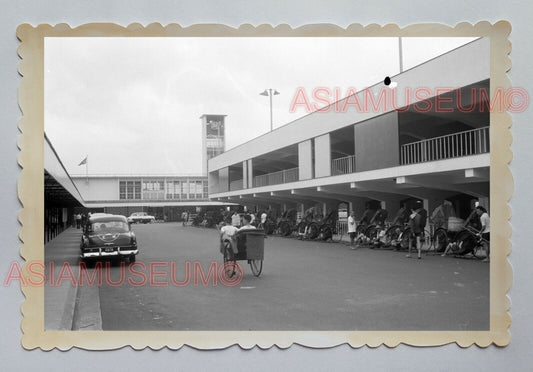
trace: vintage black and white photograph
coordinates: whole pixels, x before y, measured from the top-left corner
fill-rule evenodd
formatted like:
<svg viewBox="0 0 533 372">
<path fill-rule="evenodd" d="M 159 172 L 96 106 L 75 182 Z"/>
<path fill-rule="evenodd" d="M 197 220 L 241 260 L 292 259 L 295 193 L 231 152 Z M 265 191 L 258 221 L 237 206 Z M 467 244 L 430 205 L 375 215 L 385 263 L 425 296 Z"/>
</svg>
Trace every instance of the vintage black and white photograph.
<svg viewBox="0 0 533 372">
<path fill-rule="evenodd" d="M 491 331 L 491 295 L 498 244 L 491 244 L 492 203 L 491 151 L 494 147 L 493 112 L 505 112 L 506 92 L 491 84 L 491 39 L 485 36 L 247 37 L 188 36 L 184 37 L 54 37 L 43 40 L 44 204 L 43 216 L 44 262 L 35 270 L 44 273 L 44 331 L 140 331 L 213 332 L 220 338 L 227 332 L 288 331 L 341 332 L 487 332 Z"/>
</svg>

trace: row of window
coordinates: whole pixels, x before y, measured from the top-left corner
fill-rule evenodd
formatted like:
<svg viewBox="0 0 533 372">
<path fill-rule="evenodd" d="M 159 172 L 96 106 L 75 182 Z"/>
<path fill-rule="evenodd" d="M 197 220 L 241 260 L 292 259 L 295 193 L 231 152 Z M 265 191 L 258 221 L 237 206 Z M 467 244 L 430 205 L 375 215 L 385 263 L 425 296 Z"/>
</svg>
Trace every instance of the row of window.
<svg viewBox="0 0 533 372">
<path fill-rule="evenodd" d="M 171 199 L 176 200 L 199 199 L 204 199 L 208 198 L 208 184 L 206 180 L 201 180 L 197 181 L 193 180 L 175 181 L 167 181 L 157 180 L 155 181 L 119 181 L 119 199 L 124 200 L 158 200 Z"/>
</svg>

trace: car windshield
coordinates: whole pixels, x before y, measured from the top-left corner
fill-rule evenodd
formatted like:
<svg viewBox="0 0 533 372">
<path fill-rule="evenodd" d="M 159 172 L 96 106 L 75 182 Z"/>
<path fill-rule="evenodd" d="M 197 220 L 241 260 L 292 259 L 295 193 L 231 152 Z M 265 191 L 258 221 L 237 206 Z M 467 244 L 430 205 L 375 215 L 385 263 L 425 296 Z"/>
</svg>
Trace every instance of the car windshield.
<svg viewBox="0 0 533 372">
<path fill-rule="evenodd" d="M 99 234 L 106 233 L 118 233 L 130 231 L 129 230 L 128 224 L 122 221 L 105 221 L 101 222 L 95 222 L 90 225 L 90 230 L 94 232 Z"/>
</svg>

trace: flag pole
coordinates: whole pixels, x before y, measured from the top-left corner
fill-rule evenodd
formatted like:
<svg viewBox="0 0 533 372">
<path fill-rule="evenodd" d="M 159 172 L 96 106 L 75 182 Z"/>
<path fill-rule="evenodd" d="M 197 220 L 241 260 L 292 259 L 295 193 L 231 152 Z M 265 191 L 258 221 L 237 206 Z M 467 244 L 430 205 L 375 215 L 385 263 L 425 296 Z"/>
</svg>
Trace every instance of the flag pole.
<svg viewBox="0 0 533 372">
<path fill-rule="evenodd" d="M 86 169 L 86 183 L 88 186 L 89 181 L 88 180 L 88 154 L 86 157 L 86 163 L 85 161 Z"/>
</svg>

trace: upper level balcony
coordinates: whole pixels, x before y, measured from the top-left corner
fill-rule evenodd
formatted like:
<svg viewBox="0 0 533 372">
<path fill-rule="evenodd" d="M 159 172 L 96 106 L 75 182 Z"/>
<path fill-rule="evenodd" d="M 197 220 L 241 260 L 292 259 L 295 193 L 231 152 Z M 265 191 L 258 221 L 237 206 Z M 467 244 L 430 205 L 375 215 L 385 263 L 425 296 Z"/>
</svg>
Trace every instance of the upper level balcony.
<svg viewBox="0 0 533 372">
<path fill-rule="evenodd" d="M 298 181 L 299 177 L 299 171 L 298 166 L 294 168 L 288 169 L 276 172 L 265 174 L 258 176 L 253 177 L 253 187 L 259 187 L 280 184 Z"/>
<path fill-rule="evenodd" d="M 481 154 L 490 152 L 489 126 L 447 135 L 401 145 L 401 155 L 400 164 L 404 165 L 420 163 Z"/>
<path fill-rule="evenodd" d="M 237 180 L 231 181 L 229 185 L 229 190 L 232 191 L 242 190 L 243 188 L 243 179 L 239 179 Z"/>
<path fill-rule="evenodd" d="M 356 170 L 356 162 L 355 155 L 352 155 L 344 157 L 331 160 L 331 175 L 334 176 L 338 175 L 354 173 Z"/>
</svg>

